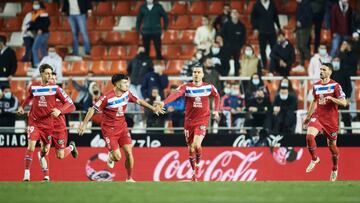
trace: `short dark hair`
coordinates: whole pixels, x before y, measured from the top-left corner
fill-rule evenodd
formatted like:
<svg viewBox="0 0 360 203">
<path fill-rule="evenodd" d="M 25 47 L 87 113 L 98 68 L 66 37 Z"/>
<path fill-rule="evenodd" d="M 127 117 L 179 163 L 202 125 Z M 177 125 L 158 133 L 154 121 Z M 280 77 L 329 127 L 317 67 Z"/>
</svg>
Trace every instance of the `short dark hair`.
<svg viewBox="0 0 360 203">
<path fill-rule="evenodd" d="M 118 81 L 123 80 L 123 79 L 128 80 L 128 76 L 123 74 L 116 74 L 112 76 L 111 81 L 114 86 L 115 86 L 115 85 Z"/>
<path fill-rule="evenodd" d="M 40 73 L 43 73 L 46 69 L 50 69 L 53 73 L 53 69 L 52 66 L 51 66 L 48 64 L 42 64 L 39 68 Z"/>
<path fill-rule="evenodd" d="M 0 43 L 4 43 L 2 44 L 6 45 L 7 38 L 5 37 L 7 36 L 1 35 L 0 36 Z"/>
<path fill-rule="evenodd" d="M 52 75 L 55 76 L 57 75 L 56 72 L 52 72 Z"/>
<path fill-rule="evenodd" d="M 322 65 L 327 67 L 332 71 L 333 71 L 333 67 L 332 63 L 322 63 Z"/>
</svg>

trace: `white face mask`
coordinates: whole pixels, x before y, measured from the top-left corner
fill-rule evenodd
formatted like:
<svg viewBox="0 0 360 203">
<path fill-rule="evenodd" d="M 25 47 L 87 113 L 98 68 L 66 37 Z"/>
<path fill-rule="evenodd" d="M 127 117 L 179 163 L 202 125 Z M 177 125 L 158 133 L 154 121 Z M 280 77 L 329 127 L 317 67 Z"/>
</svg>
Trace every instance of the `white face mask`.
<svg viewBox="0 0 360 203">
<path fill-rule="evenodd" d="M 325 56 L 327 54 L 327 50 L 325 49 L 319 49 L 319 52 L 320 56 Z"/>
<path fill-rule="evenodd" d="M 289 84 L 285 82 L 282 82 L 281 84 L 281 88 L 282 87 L 288 88 L 289 86 Z"/>
<path fill-rule="evenodd" d="M 196 53 L 196 59 L 200 60 L 202 58 L 202 54 L 200 53 Z"/>
<path fill-rule="evenodd" d="M 153 4 L 153 0 L 146 0 L 147 4 Z"/>
<path fill-rule="evenodd" d="M 231 95 L 236 96 L 240 94 L 240 91 L 238 90 L 232 90 L 231 93 Z"/>
<path fill-rule="evenodd" d="M 3 96 L 7 99 L 10 99 L 12 94 L 10 93 L 12 92 L 7 92 L 3 94 L 5 95 Z"/>
<path fill-rule="evenodd" d="M 35 10 L 39 10 L 40 9 L 40 5 L 39 4 L 35 4 L 34 6 L 33 4 L 33 9 Z"/>
<path fill-rule="evenodd" d="M 338 71 L 340 68 L 340 62 L 338 61 L 334 61 L 332 62 L 333 68 L 334 71 Z"/>
<path fill-rule="evenodd" d="M 247 57 L 251 57 L 253 55 L 253 51 L 251 50 L 245 50 L 245 54 Z"/>
<path fill-rule="evenodd" d="M 229 88 L 224 88 L 224 93 L 226 94 L 230 94 L 231 93 L 231 89 Z"/>
<path fill-rule="evenodd" d="M 220 48 L 216 47 L 212 47 L 211 49 L 213 54 L 215 54 L 215 55 L 219 53 L 220 52 Z"/>
<path fill-rule="evenodd" d="M 280 99 L 283 100 L 287 100 L 288 96 L 288 94 L 280 94 Z"/>
<path fill-rule="evenodd" d="M 48 53 L 49 58 L 50 57 L 55 57 L 56 56 L 56 52 L 50 51 Z"/>
<path fill-rule="evenodd" d="M 253 79 L 252 82 L 254 85 L 259 85 L 260 81 L 259 79 Z"/>
</svg>

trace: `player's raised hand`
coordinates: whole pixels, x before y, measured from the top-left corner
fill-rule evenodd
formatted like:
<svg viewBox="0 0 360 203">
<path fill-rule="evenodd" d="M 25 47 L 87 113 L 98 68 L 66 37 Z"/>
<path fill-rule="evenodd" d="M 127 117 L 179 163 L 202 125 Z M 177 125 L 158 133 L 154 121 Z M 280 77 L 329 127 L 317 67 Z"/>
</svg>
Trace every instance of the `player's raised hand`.
<svg viewBox="0 0 360 203">
<path fill-rule="evenodd" d="M 57 117 L 61 114 L 61 111 L 59 109 L 55 108 L 53 108 L 51 114 L 52 116 Z"/>
<path fill-rule="evenodd" d="M 24 114 L 24 110 L 20 105 L 16 113 L 19 115 L 23 115 Z"/>
<path fill-rule="evenodd" d="M 218 111 L 214 111 L 213 113 L 214 117 L 214 119 L 218 124 L 220 121 L 220 116 Z"/>
<path fill-rule="evenodd" d="M 79 127 L 78 129 L 78 133 L 81 137 L 83 135 L 86 129 L 86 127 L 87 125 L 82 122 Z"/>
<path fill-rule="evenodd" d="M 159 112 L 161 114 L 165 114 L 166 110 L 165 112 L 165 109 L 161 103 L 154 103 L 153 109 L 154 107 L 153 111 L 155 114 L 159 116 Z"/>
</svg>

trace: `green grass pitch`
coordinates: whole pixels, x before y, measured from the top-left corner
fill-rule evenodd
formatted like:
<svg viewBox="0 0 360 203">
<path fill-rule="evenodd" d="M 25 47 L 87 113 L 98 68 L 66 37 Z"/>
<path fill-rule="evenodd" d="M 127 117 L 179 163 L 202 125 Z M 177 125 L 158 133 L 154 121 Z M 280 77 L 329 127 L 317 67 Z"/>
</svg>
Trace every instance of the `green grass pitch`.
<svg viewBox="0 0 360 203">
<path fill-rule="evenodd" d="M 360 182 L 343 181 L 335 182 L 322 182 L 199 182 L 195 183 L 189 182 L 140 182 L 136 183 L 114 182 L 50 182 L 46 183 L 40 182 L 4 182 L 0 183 L 0 203 L 16 202 L 37 203 L 41 202 L 82 203 L 113 203 L 129 203 L 133 202 L 146 203 L 193 203 L 212 202 L 217 203 L 232 202 L 236 203 L 251 202 L 284 202 L 289 203 L 300 202 L 298 203 L 315 202 L 337 203 L 344 202 L 360 202 Z"/>
</svg>

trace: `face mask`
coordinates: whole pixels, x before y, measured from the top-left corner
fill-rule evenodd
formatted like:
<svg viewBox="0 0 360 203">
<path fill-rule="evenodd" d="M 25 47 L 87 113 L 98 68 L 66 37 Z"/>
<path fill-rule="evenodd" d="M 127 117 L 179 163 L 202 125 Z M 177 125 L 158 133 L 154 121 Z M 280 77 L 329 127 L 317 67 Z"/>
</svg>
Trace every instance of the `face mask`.
<svg viewBox="0 0 360 203">
<path fill-rule="evenodd" d="M 224 88 L 224 93 L 226 94 L 230 94 L 231 93 L 231 89 L 229 88 Z"/>
<path fill-rule="evenodd" d="M 245 54 L 247 57 L 251 57 L 253 55 L 253 51 L 251 50 L 245 50 Z"/>
<path fill-rule="evenodd" d="M 40 9 L 40 5 L 39 4 L 35 4 L 34 6 L 33 4 L 33 9 L 35 10 L 39 10 Z"/>
<path fill-rule="evenodd" d="M 262 103 L 264 98 L 262 97 L 256 97 L 257 102 L 261 103 L 261 101 Z"/>
<path fill-rule="evenodd" d="M 288 96 L 288 94 L 280 94 L 280 99 L 283 100 L 287 100 Z"/>
<path fill-rule="evenodd" d="M 215 54 L 215 55 L 219 53 L 220 52 L 220 48 L 216 47 L 212 47 L 214 48 L 211 48 L 213 54 Z"/>
<path fill-rule="evenodd" d="M 10 99 L 11 97 L 11 92 L 6 92 L 5 94 L 4 92 L 4 96 L 6 99 Z"/>
<path fill-rule="evenodd" d="M 285 82 L 282 82 L 281 84 L 281 88 L 282 87 L 288 88 L 289 86 L 289 84 Z"/>
<path fill-rule="evenodd" d="M 200 60 L 202 58 L 202 54 L 201 53 L 197 53 L 196 55 L 196 59 Z"/>
<path fill-rule="evenodd" d="M 334 71 L 338 71 L 340 68 L 340 62 L 338 61 L 334 61 L 332 62 L 333 68 Z"/>
<path fill-rule="evenodd" d="M 56 56 L 56 52 L 50 51 L 49 53 L 48 51 L 48 56 L 51 57 L 55 57 Z"/>
<path fill-rule="evenodd" d="M 239 95 L 240 91 L 238 90 L 232 90 L 231 93 L 231 95 L 235 96 Z"/>
<path fill-rule="evenodd" d="M 253 79 L 252 82 L 254 85 L 259 85 L 260 81 L 259 79 Z"/>
<path fill-rule="evenodd" d="M 146 0 L 147 4 L 153 4 L 153 0 Z"/>
<path fill-rule="evenodd" d="M 319 49 L 319 52 L 320 56 L 325 56 L 327 54 L 327 50 L 325 49 Z"/>
</svg>

